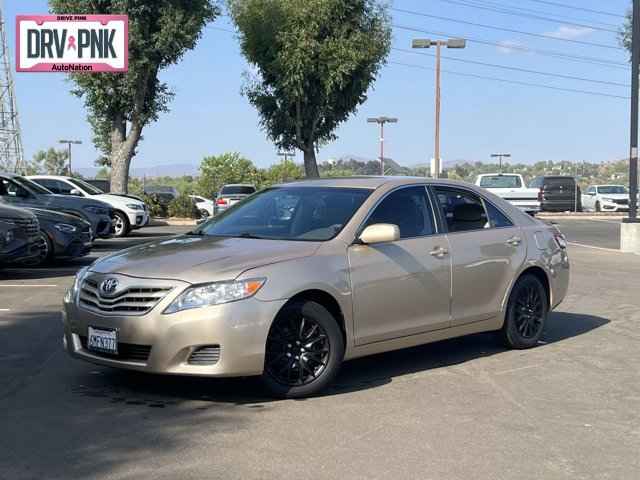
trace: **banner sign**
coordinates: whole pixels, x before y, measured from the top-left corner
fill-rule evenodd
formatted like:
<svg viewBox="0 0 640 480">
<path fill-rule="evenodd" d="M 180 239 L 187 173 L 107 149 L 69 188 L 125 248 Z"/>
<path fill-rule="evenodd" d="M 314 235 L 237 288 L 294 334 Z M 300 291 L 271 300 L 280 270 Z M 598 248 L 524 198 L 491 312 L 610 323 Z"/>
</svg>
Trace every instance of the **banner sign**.
<svg viewBox="0 0 640 480">
<path fill-rule="evenodd" d="M 16 71 L 21 72 L 64 72 L 68 73 L 123 72 L 128 71 L 128 17 L 124 15 L 17 15 L 16 20 Z"/>
</svg>

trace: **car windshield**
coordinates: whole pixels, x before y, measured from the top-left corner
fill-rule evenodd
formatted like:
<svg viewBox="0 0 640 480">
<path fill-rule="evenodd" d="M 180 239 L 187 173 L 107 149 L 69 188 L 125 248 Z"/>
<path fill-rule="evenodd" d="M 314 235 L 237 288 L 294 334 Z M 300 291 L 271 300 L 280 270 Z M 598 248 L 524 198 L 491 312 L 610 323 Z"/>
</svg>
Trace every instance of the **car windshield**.
<svg viewBox="0 0 640 480">
<path fill-rule="evenodd" d="M 191 234 L 200 235 L 272 239 L 282 240 L 323 241 L 331 239 L 339 233 L 371 193 L 369 189 L 318 187 L 279 187 L 262 191 L 237 204 L 218 216 L 201 225 Z"/>
<path fill-rule="evenodd" d="M 628 192 L 627 188 L 623 186 L 600 186 L 597 191 L 601 194 L 627 194 Z"/>
<path fill-rule="evenodd" d="M 12 177 L 11 180 L 25 189 L 38 194 L 50 195 L 52 192 L 38 184 L 28 179 L 21 177 Z"/>
<path fill-rule="evenodd" d="M 219 194 L 224 195 L 248 195 L 252 194 L 256 191 L 255 187 L 251 186 L 224 186 Z"/>
<path fill-rule="evenodd" d="M 80 179 L 70 178 L 69 182 L 85 191 L 87 193 L 91 195 L 97 195 L 104 194 L 104 192 L 98 188 Z"/>
<path fill-rule="evenodd" d="M 480 186 L 484 188 L 520 188 L 522 185 L 520 177 L 512 175 L 497 175 L 493 176 L 486 176 L 482 177 L 480 182 Z"/>
</svg>

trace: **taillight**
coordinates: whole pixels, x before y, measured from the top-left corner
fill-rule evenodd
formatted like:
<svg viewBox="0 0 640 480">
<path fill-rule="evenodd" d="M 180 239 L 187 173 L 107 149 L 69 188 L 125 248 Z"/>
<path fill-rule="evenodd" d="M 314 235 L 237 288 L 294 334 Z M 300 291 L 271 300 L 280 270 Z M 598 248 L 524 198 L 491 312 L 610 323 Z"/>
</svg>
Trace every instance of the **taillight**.
<svg viewBox="0 0 640 480">
<path fill-rule="evenodd" d="M 227 201 L 225 199 L 221 198 L 216 201 L 217 206 L 218 205 L 226 205 L 227 203 Z"/>
</svg>

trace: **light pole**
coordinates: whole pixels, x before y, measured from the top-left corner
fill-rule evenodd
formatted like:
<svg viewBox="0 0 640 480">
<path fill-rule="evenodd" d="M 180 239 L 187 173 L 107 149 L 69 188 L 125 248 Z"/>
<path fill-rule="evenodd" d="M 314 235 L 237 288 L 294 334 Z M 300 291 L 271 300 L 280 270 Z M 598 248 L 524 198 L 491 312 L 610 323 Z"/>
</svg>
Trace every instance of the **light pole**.
<svg viewBox="0 0 640 480">
<path fill-rule="evenodd" d="M 511 158 L 511 154 L 507 153 L 496 153 L 494 154 L 490 154 L 491 158 L 499 158 L 499 172 L 502 173 L 502 168 L 503 158 Z"/>
<path fill-rule="evenodd" d="M 72 176 L 72 166 L 71 157 L 72 149 L 71 145 L 74 144 L 82 144 L 82 141 L 78 140 L 67 140 L 61 139 L 63 140 L 59 140 L 59 143 L 68 145 L 68 158 L 69 172 L 69 176 Z"/>
<path fill-rule="evenodd" d="M 639 130 L 638 126 L 640 75 L 640 0 L 633 0 L 632 37 L 632 59 L 631 104 L 631 119 L 630 152 L 629 185 L 630 196 L 629 203 L 629 216 L 626 221 L 629 223 L 637 223 L 638 169 L 638 136 Z"/>
<path fill-rule="evenodd" d="M 387 123 L 397 123 L 399 119 L 392 117 L 381 116 L 377 117 L 368 118 L 367 121 L 369 123 L 376 123 L 380 125 L 380 157 L 381 175 L 385 175 L 384 166 L 384 125 Z"/>
<path fill-rule="evenodd" d="M 435 178 L 438 178 L 440 173 L 440 122 L 441 86 L 441 48 L 444 47 L 458 49 L 462 49 L 466 47 L 466 39 L 453 38 L 446 40 L 416 39 L 412 40 L 412 48 L 425 48 L 436 47 L 436 76 L 435 99 L 435 144 L 434 148 Z"/>
<path fill-rule="evenodd" d="M 278 150 L 277 155 L 283 157 L 283 165 L 287 165 L 289 157 L 295 157 L 295 152 L 279 151 Z M 286 181 L 285 175 L 286 173 L 284 169 L 282 169 L 282 182 Z"/>
</svg>

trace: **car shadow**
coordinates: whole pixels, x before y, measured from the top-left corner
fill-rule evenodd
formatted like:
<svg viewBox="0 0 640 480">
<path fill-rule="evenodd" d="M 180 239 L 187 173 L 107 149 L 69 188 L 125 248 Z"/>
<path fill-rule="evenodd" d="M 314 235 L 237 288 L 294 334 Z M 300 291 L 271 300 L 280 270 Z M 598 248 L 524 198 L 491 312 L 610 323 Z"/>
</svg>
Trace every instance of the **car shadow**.
<svg viewBox="0 0 640 480">
<path fill-rule="evenodd" d="M 250 405 L 254 408 L 261 408 L 267 403 L 273 401 L 263 389 L 258 377 L 222 379 L 157 375 L 101 368 L 101 374 L 97 376 L 88 372 L 86 378 L 78 379 L 78 384 L 83 386 L 75 391 L 80 395 L 107 398 L 111 403 L 136 404 L 145 404 L 151 407 L 161 408 L 191 400 L 203 402 L 202 409 L 208 408 L 207 404 L 229 403 L 237 405 Z M 337 379 L 321 396 L 330 396 L 374 388 L 391 383 L 394 378 L 465 363 L 480 358 L 499 354 L 509 350 L 499 342 L 495 333 L 483 333 L 438 342 L 417 347 L 380 354 L 345 362 Z M 581 335 L 607 324 L 609 320 L 596 316 L 560 312 L 551 314 L 539 348 Z"/>
</svg>

